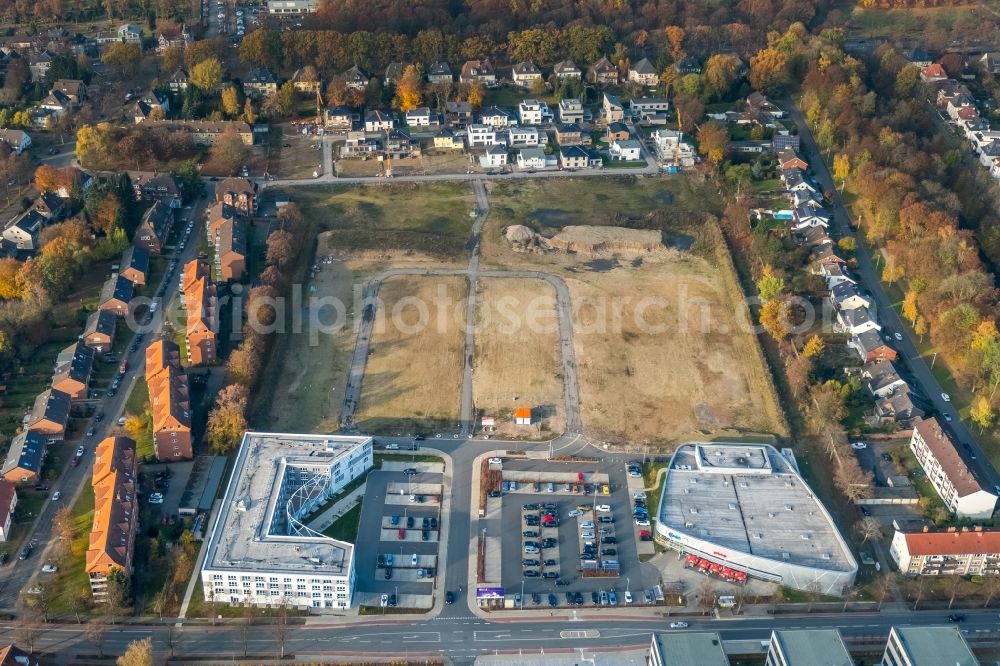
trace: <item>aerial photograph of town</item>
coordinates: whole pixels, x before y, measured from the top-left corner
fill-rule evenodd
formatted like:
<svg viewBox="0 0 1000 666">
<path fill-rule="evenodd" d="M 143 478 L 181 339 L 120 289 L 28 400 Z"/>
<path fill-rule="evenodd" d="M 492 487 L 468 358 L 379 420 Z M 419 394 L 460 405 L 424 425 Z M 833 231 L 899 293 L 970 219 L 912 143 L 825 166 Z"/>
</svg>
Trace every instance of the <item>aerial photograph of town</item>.
<svg viewBox="0 0 1000 666">
<path fill-rule="evenodd" d="M 991 666 L 1000 656 L 1000 0 L 0 0 L 0 666 L 324 665 L 655 666 Z"/>
</svg>

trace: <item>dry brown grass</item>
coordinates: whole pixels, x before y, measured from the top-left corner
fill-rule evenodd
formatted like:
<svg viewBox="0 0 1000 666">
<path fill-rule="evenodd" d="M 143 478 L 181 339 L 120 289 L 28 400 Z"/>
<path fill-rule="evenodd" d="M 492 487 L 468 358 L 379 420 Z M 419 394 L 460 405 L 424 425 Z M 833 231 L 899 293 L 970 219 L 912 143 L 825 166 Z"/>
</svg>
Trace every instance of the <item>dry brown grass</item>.
<svg viewBox="0 0 1000 666">
<path fill-rule="evenodd" d="M 336 151 L 335 154 L 334 170 L 337 176 L 342 177 L 374 177 L 383 174 L 383 163 L 375 159 L 336 159 Z"/>
<path fill-rule="evenodd" d="M 464 301 L 467 291 L 465 278 L 406 276 L 387 279 L 380 289 L 381 306 L 376 316 L 360 403 L 355 421 L 366 432 L 411 432 L 457 426 L 464 348 Z M 420 326 L 421 312 L 405 297 L 426 304 L 429 317 L 426 325 Z M 447 306 L 437 308 L 438 299 Z"/>
<path fill-rule="evenodd" d="M 555 311 L 555 293 L 551 286 L 542 281 L 516 278 L 508 279 L 480 279 L 476 336 L 475 371 L 473 377 L 473 393 L 478 414 L 495 416 L 498 426 L 498 437 L 535 437 L 561 433 L 565 427 L 565 407 L 563 401 L 562 371 L 558 348 L 558 321 Z M 540 427 L 514 426 L 513 421 L 514 406 L 533 406 L 536 418 L 541 417 Z"/>
</svg>

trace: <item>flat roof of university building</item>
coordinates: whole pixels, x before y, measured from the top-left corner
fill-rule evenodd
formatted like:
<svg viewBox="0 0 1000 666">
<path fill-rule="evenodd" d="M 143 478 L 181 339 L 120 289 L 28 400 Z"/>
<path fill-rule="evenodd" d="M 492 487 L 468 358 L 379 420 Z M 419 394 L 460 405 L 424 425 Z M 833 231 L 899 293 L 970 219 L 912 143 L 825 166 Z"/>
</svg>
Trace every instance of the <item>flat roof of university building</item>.
<svg viewBox="0 0 1000 666">
<path fill-rule="evenodd" d="M 353 552 L 353 544 L 326 537 L 310 531 L 290 533 L 285 514 L 290 495 L 312 474 L 306 470 L 329 468 L 342 464 L 345 471 L 361 457 L 371 456 L 372 438 L 362 436 L 313 435 L 247 432 L 244 436 L 217 520 L 211 535 L 204 565 L 205 570 L 257 571 L 335 576 L 347 573 Z"/>
<path fill-rule="evenodd" d="M 939 626 L 935 627 L 909 627 L 895 626 L 893 630 L 906 651 L 912 666 L 978 666 L 979 662 L 970 649 L 964 638 L 956 627 Z"/>
<path fill-rule="evenodd" d="M 857 566 L 828 514 L 798 473 L 792 462 L 771 446 L 755 444 L 690 443 L 681 446 L 675 453 L 666 477 L 659 514 L 659 521 L 669 529 L 727 548 L 780 562 L 835 571 L 853 571 Z"/>
</svg>

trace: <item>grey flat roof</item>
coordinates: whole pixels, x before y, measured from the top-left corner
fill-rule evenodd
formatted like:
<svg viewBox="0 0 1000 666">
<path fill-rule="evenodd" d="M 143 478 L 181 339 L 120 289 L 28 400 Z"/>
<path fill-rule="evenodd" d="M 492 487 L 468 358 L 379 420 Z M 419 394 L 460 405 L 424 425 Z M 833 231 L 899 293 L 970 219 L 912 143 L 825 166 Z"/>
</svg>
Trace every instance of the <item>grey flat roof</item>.
<svg viewBox="0 0 1000 666">
<path fill-rule="evenodd" d="M 854 666 L 854 662 L 847 650 L 837 629 L 802 629 L 798 630 L 774 630 L 774 637 L 781 647 L 782 653 L 788 666 Z"/>
<path fill-rule="evenodd" d="M 292 488 L 286 478 L 294 467 L 333 465 L 343 461 L 343 471 L 348 468 L 347 461 L 371 445 L 371 438 L 359 436 L 311 435 L 248 432 L 244 436 L 212 535 L 204 565 L 205 569 L 220 570 L 306 573 L 324 575 L 345 574 L 352 555 L 353 544 L 324 537 L 289 534 L 282 530 L 285 498 Z"/>
<path fill-rule="evenodd" d="M 582 650 L 583 659 L 581 659 L 581 650 L 577 650 L 568 654 L 560 654 L 548 652 L 541 654 L 522 654 L 482 655 L 476 658 L 474 663 L 478 666 L 611 666 L 647 666 L 646 656 L 648 651 L 643 650 L 598 652 Z"/>
<path fill-rule="evenodd" d="M 661 657 L 661 663 L 671 666 L 729 666 L 729 662 L 722 644 L 722 640 L 717 632 L 679 632 L 677 633 L 653 633 L 653 640 L 658 647 Z"/>
<path fill-rule="evenodd" d="M 973 654 L 958 629 L 954 627 L 940 626 L 936 627 L 894 627 L 893 631 L 897 634 L 900 644 L 905 648 L 912 666 L 979 666 L 979 662 Z"/>
<path fill-rule="evenodd" d="M 659 514 L 660 522 L 676 531 L 729 548 L 777 561 L 835 571 L 853 571 L 856 566 L 852 555 L 847 552 L 839 533 L 816 497 L 786 459 L 774 447 L 757 444 L 742 444 L 688 443 L 677 449 L 666 478 Z"/>
</svg>

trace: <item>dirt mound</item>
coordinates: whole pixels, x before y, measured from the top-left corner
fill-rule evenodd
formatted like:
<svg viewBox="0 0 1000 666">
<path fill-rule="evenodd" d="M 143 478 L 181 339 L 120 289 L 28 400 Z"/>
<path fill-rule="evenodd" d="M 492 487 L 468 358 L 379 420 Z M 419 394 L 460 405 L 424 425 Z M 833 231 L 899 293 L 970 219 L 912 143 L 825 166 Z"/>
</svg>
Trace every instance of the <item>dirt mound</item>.
<svg viewBox="0 0 1000 666">
<path fill-rule="evenodd" d="M 632 256 L 653 254 L 661 252 L 665 249 L 660 232 L 655 230 L 632 229 L 620 227 L 588 226 L 567 226 L 547 242 L 551 248 L 573 253 L 591 255 L 628 255 Z"/>
<path fill-rule="evenodd" d="M 547 240 L 528 227 L 523 225 L 510 225 L 503 230 L 504 238 L 512 245 L 514 249 L 522 251 L 541 250 L 549 249 Z"/>
</svg>

